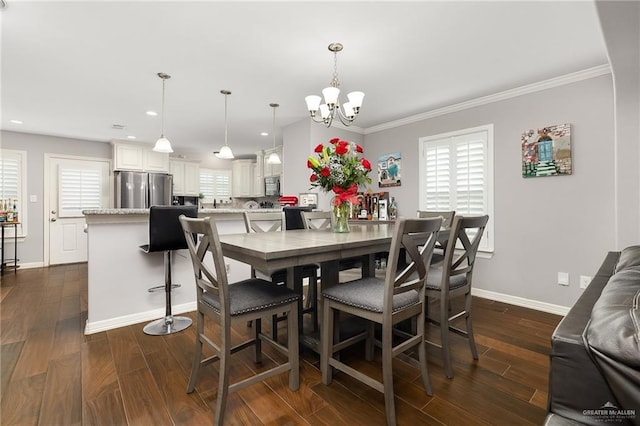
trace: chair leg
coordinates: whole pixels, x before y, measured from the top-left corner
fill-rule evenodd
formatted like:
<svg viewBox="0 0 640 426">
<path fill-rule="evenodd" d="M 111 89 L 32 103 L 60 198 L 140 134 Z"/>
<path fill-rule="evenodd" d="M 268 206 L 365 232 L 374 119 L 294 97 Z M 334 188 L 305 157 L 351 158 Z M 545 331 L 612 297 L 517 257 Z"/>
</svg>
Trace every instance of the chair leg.
<svg viewBox="0 0 640 426">
<path fill-rule="evenodd" d="M 254 354 L 254 363 L 262 363 L 262 340 L 260 339 L 261 331 L 261 318 L 255 319 L 254 336 L 255 341 Z"/>
<path fill-rule="evenodd" d="M 365 361 L 374 361 L 375 332 L 375 324 L 373 321 L 369 321 L 367 328 L 368 333 L 367 338 L 365 342 Z"/>
<path fill-rule="evenodd" d="M 433 394 L 429 377 L 428 372 L 427 361 L 426 342 L 425 327 L 426 329 L 425 318 L 424 312 L 422 315 L 418 316 L 418 320 L 416 323 L 417 330 L 416 331 L 416 335 L 423 336 L 418 346 L 418 350 L 420 367 L 423 384 L 427 395 L 431 396 Z"/>
<path fill-rule="evenodd" d="M 396 425 L 395 405 L 394 398 L 393 377 L 392 366 L 393 350 L 392 331 L 393 327 L 384 323 L 382 333 L 382 359 L 383 381 L 386 419 L 388 425 Z"/>
<path fill-rule="evenodd" d="M 329 365 L 329 360 L 333 353 L 333 340 L 334 320 L 333 311 L 330 305 L 330 300 L 324 300 L 323 307 L 323 318 L 321 330 L 321 348 L 320 365 L 323 384 L 327 385 L 332 382 L 332 373 L 331 368 Z"/>
<path fill-rule="evenodd" d="M 308 290 L 307 302 L 311 304 L 312 312 L 312 328 L 315 333 L 318 329 L 318 305 L 317 296 L 318 278 L 315 272 L 310 279 Z"/>
<path fill-rule="evenodd" d="M 230 345 L 231 341 L 230 336 L 230 324 L 220 324 L 223 327 L 220 348 L 221 348 L 219 373 L 218 392 L 214 422 L 216 426 L 224 424 L 224 417 L 228 395 L 229 383 L 229 377 Z"/>
<path fill-rule="evenodd" d="M 197 332 L 194 351 L 194 355 L 192 365 L 191 373 L 187 389 L 187 393 L 191 393 L 194 391 L 197 380 L 202 358 L 202 350 L 203 344 L 201 338 L 204 331 L 204 315 L 198 311 L 197 314 Z"/>
<path fill-rule="evenodd" d="M 469 343 L 473 358 L 473 359 L 477 360 L 479 359 L 477 349 L 475 342 L 473 331 L 472 320 L 472 297 L 470 292 L 465 295 L 466 325 Z"/>
<path fill-rule="evenodd" d="M 299 389 L 299 348 L 298 335 L 299 335 L 297 323 L 298 314 L 297 312 L 298 306 L 297 302 L 291 304 L 292 310 L 287 317 L 288 348 L 287 348 L 289 363 L 291 369 L 289 373 L 289 386 L 291 390 L 296 391 Z"/>
<path fill-rule="evenodd" d="M 440 319 L 441 343 L 443 356 L 444 368 L 445 373 L 448 378 L 453 378 L 453 374 L 451 364 L 451 360 L 449 342 L 449 321 L 448 308 L 449 304 L 447 300 L 440 299 Z"/>
</svg>

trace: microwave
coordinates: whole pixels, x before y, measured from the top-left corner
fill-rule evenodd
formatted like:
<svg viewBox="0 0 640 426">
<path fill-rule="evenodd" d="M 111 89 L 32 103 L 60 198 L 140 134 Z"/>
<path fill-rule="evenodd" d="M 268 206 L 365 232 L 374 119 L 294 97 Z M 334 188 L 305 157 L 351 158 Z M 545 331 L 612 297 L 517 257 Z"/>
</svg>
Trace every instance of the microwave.
<svg viewBox="0 0 640 426">
<path fill-rule="evenodd" d="M 276 176 L 271 177 L 267 177 L 264 179 L 265 191 L 265 196 L 280 196 L 280 177 Z"/>
</svg>

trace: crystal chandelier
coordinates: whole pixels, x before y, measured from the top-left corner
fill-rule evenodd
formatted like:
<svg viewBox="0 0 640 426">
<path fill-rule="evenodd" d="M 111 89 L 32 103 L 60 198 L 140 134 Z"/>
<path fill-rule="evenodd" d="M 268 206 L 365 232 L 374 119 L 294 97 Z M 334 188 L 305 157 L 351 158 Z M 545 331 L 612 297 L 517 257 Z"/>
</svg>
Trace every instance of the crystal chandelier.
<svg viewBox="0 0 640 426">
<path fill-rule="evenodd" d="M 329 86 L 322 90 L 325 103 L 321 105 L 321 97 L 316 95 L 307 96 L 305 100 L 312 120 L 318 123 L 323 123 L 328 127 L 330 127 L 336 115 L 344 126 L 348 126 L 352 124 L 358 114 L 363 101 L 364 93 L 360 91 L 355 91 L 348 94 L 348 102 L 340 105 L 338 97 L 340 92 L 337 65 L 337 53 L 343 49 L 342 43 L 332 43 L 328 46 L 328 50 L 334 53 L 334 70 L 333 77 L 329 84 Z M 319 109 L 321 117 L 316 117 Z"/>
<path fill-rule="evenodd" d="M 165 94 L 165 81 L 172 77 L 169 75 L 161 72 L 157 74 L 162 80 L 162 96 L 161 125 L 161 136 L 156 142 L 154 146 L 153 151 L 164 153 L 172 153 L 173 151 L 170 142 L 164 135 L 164 116 Z"/>
<path fill-rule="evenodd" d="M 219 152 L 215 154 L 218 158 L 223 159 L 233 159 L 234 157 L 233 153 L 231 149 L 228 145 L 228 131 L 227 108 L 227 96 L 231 94 L 231 91 L 227 90 L 221 90 L 220 93 L 224 95 L 225 101 L 225 134 L 224 145 Z"/>
</svg>

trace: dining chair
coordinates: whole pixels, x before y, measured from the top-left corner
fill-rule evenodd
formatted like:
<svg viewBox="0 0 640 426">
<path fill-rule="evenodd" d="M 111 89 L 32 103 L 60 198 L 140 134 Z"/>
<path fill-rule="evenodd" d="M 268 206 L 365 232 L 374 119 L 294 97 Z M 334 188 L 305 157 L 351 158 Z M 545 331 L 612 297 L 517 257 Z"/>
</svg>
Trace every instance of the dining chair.
<svg viewBox="0 0 640 426">
<path fill-rule="evenodd" d="M 442 217 L 443 221 L 442 226 L 444 228 L 450 228 L 452 222 L 455 215 L 455 210 L 447 211 L 425 210 L 417 210 L 417 217 L 422 218 Z M 432 258 L 432 265 L 439 264 L 444 260 L 444 252 L 447 241 L 445 238 L 444 242 L 441 238 L 436 244 Z"/>
<path fill-rule="evenodd" d="M 258 278 L 251 278 L 229 285 L 225 264 L 224 255 L 214 220 L 209 217 L 199 219 L 189 218 L 183 215 L 179 218 L 188 247 L 193 267 L 197 293 L 196 336 L 194 355 L 187 393 L 194 392 L 200 367 L 216 361 L 220 361 L 216 410 L 214 420 L 215 425 L 223 424 L 227 398 L 229 394 L 278 374 L 289 371 L 289 388 L 295 391 L 299 389 L 299 369 L 297 312 L 299 295 L 284 286 L 275 286 L 268 282 Z M 268 343 L 287 356 L 287 362 L 231 384 L 229 378 L 231 355 L 250 346 L 254 346 L 254 362 L 259 363 L 262 358 L 262 341 Z M 287 348 L 261 332 L 261 317 L 287 312 Z M 253 334 L 252 338 L 231 348 L 231 327 L 233 322 L 254 320 Z M 218 343 L 214 342 L 214 337 L 205 335 L 205 319 L 218 323 L 220 328 Z M 203 360 L 203 344 L 213 351 L 213 355 Z M 208 266 L 207 253 L 211 254 L 213 270 Z"/>
<path fill-rule="evenodd" d="M 334 368 L 349 375 L 384 394 L 387 425 L 396 425 L 392 364 L 392 358 L 401 354 L 411 348 L 418 346 L 419 362 L 408 356 L 406 360 L 418 365 L 425 390 L 429 396 L 432 392 L 427 368 L 425 334 L 425 284 L 429 271 L 428 267 L 442 219 L 400 218 L 395 224 L 389 255 L 389 262 L 384 279 L 371 277 L 349 282 L 323 290 L 323 319 L 321 331 L 321 350 L 320 361 L 323 384 L 331 384 Z M 358 336 L 340 341 L 334 326 L 342 312 L 368 320 L 367 340 L 365 354 L 367 360 L 373 360 L 374 330 L 376 324 L 380 324 L 382 329 L 381 340 L 375 343 L 382 349 L 382 383 L 337 359 L 334 355 L 343 348 L 352 344 L 352 340 Z M 403 321 L 416 318 L 416 329 L 414 333 L 397 330 L 393 326 Z M 397 270 L 392 266 L 397 264 L 401 247 L 407 251 L 409 261 L 405 267 Z M 394 337 L 404 338 L 401 342 L 397 342 Z"/>
<path fill-rule="evenodd" d="M 439 300 L 438 318 L 432 318 L 427 314 L 427 322 L 439 324 L 441 337 L 441 344 L 429 343 L 442 349 L 445 374 L 449 378 L 453 377 L 449 339 L 449 331 L 468 338 L 473 359 L 478 360 L 478 354 L 473 334 L 472 321 L 472 297 L 471 293 L 473 272 L 477 253 L 480 242 L 489 218 L 487 214 L 483 216 L 455 216 L 451 225 L 443 262 L 430 268 L 426 284 L 427 309 L 430 299 Z M 458 312 L 453 314 L 451 299 L 459 296 L 464 296 L 464 307 Z M 464 318 L 466 323 L 466 330 L 453 326 L 452 322 L 459 318 Z"/>
<path fill-rule="evenodd" d="M 258 211 L 252 212 L 244 211 L 243 214 L 246 232 L 280 232 L 286 230 L 286 217 L 284 211 L 276 212 L 262 212 Z M 251 277 L 258 277 L 271 282 L 276 285 L 285 286 L 287 281 L 287 270 L 283 269 L 272 271 L 268 271 L 256 270 L 252 265 L 251 270 Z M 315 305 L 304 309 L 302 305 L 303 289 L 302 282 L 294 282 L 294 291 L 300 295 L 298 314 L 299 315 L 298 324 L 302 332 L 303 324 L 303 313 L 312 313 L 314 332 L 317 324 L 317 313 Z M 317 286 L 318 274 L 318 266 L 314 264 L 312 265 L 305 265 L 301 267 L 301 279 L 307 278 L 309 283 L 309 288 Z M 272 337 L 277 340 L 277 332 L 278 322 L 285 319 L 283 316 L 275 315 L 272 319 Z"/>
</svg>

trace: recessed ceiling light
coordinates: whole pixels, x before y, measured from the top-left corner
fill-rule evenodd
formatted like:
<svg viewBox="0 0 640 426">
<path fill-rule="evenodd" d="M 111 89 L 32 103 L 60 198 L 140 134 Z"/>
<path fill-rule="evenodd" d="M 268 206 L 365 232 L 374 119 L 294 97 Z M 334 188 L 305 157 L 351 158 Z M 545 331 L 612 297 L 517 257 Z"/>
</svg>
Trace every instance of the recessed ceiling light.
<svg viewBox="0 0 640 426">
<path fill-rule="evenodd" d="M 260 135 L 263 136 L 267 136 L 270 134 L 267 132 L 261 132 Z"/>
<path fill-rule="evenodd" d="M 126 137 L 129 139 L 136 139 L 136 136 L 130 135 Z"/>
<path fill-rule="evenodd" d="M 153 111 L 146 111 L 146 114 L 150 116 L 157 116 L 158 114 L 157 112 Z"/>
<path fill-rule="evenodd" d="M 15 120 L 14 119 L 10 120 L 11 123 L 16 124 L 23 124 L 23 121 L 19 120 Z"/>
</svg>

